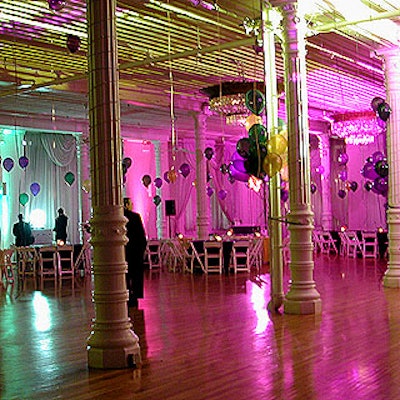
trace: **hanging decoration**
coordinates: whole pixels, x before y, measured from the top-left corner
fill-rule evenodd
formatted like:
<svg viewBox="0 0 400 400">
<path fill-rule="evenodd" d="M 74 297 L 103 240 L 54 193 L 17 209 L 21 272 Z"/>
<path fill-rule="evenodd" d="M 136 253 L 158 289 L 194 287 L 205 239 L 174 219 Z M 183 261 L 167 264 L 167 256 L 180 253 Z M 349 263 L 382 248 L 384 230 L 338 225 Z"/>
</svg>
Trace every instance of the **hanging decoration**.
<svg viewBox="0 0 400 400">
<path fill-rule="evenodd" d="M 214 191 L 212 187 L 208 186 L 207 185 L 206 192 L 207 196 L 210 197 L 213 195 Z"/>
<path fill-rule="evenodd" d="M 387 196 L 388 190 L 388 181 L 389 167 L 386 156 L 382 152 L 378 151 L 367 158 L 365 164 L 361 170 L 361 174 L 366 180 L 364 187 L 367 191 L 371 191 L 378 195 Z"/>
<path fill-rule="evenodd" d="M 3 166 L 6 171 L 9 172 L 13 169 L 14 165 L 14 163 L 13 159 L 9 158 L 5 158 L 3 162 Z"/>
<path fill-rule="evenodd" d="M 171 171 L 167 171 L 165 172 L 163 177 L 166 182 L 169 183 L 171 182 L 169 178 L 169 172 Z"/>
<path fill-rule="evenodd" d="M 161 178 L 157 177 L 154 181 L 154 183 L 155 187 L 159 189 L 159 187 L 160 189 L 163 183 Z"/>
<path fill-rule="evenodd" d="M 28 203 L 29 199 L 29 195 L 27 193 L 23 193 L 19 195 L 19 201 L 22 206 L 24 206 Z"/>
<path fill-rule="evenodd" d="M 29 164 L 29 159 L 25 156 L 21 156 L 19 159 L 19 164 L 21 168 L 25 169 Z"/>
<path fill-rule="evenodd" d="M 150 175 L 147 174 L 142 177 L 142 182 L 145 187 L 148 188 L 152 180 L 151 179 Z"/>
<path fill-rule="evenodd" d="M 66 0 L 48 0 L 48 4 L 50 9 L 54 11 L 58 11 L 62 10 L 65 6 L 66 4 Z"/>
<path fill-rule="evenodd" d="M 65 182 L 70 186 L 74 183 L 75 179 L 75 175 L 71 172 L 67 172 L 64 177 Z"/>
<path fill-rule="evenodd" d="M 331 132 L 333 136 L 336 136 L 345 140 L 346 144 L 361 145 L 365 145 L 374 142 L 376 137 L 385 131 L 385 125 L 377 117 L 375 112 L 371 111 L 363 111 L 361 112 L 356 112 L 332 115 L 333 121 L 331 125 Z"/>
<path fill-rule="evenodd" d="M 204 156 L 205 156 L 207 160 L 211 160 L 214 154 L 214 152 L 212 148 L 211 147 L 207 147 L 204 152 Z"/>
<path fill-rule="evenodd" d="M 179 168 L 179 172 L 185 179 L 190 173 L 190 168 L 189 164 L 185 163 L 183 163 Z"/>
<path fill-rule="evenodd" d="M 91 190 L 91 180 L 89 179 L 87 179 L 82 182 L 82 189 L 85 193 L 89 193 Z"/>
<path fill-rule="evenodd" d="M 227 196 L 227 191 L 222 189 L 218 192 L 218 198 L 221 200 L 225 200 Z"/>
<path fill-rule="evenodd" d="M 79 50 L 81 42 L 81 39 L 77 36 L 72 34 L 68 34 L 66 44 L 67 47 L 70 52 L 73 53 L 77 52 Z"/>
<path fill-rule="evenodd" d="M 391 109 L 389 105 L 385 101 L 385 100 L 379 97 L 375 97 L 371 102 L 371 105 L 372 109 L 380 119 L 384 122 L 386 122 L 389 118 L 391 113 Z"/>
<path fill-rule="evenodd" d="M 159 195 L 155 195 L 153 198 L 153 202 L 157 207 L 160 203 L 161 205 L 161 197 Z"/>
<path fill-rule="evenodd" d="M 35 182 L 33 182 L 30 186 L 30 190 L 32 194 L 32 195 L 36 197 L 40 191 L 40 187 L 39 183 Z"/>
</svg>

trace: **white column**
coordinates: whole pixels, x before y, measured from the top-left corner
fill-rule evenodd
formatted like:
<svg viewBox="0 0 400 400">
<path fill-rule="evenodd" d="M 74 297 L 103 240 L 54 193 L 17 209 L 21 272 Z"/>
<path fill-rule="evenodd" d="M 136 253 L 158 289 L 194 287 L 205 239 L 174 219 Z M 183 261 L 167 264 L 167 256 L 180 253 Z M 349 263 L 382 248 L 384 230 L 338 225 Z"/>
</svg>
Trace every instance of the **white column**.
<svg viewBox="0 0 400 400">
<path fill-rule="evenodd" d="M 88 366 L 94 368 L 122 368 L 132 366 L 140 362 L 140 350 L 137 337 L 131 328 L 127 307 L 128 294 L 126 288 L 126 267 L 124 246 L 127 240 L 125 234 L 126 219 L 123 214 L 122 195 L 122 146 L 120 134 L 120 106 L 118 93 L 117 45 L 115 8 L 116 10 L 116 0 L 87 0 L 89 102 L 90 140 L 90 152 L 92 187 L 93 216 L 91 224 L 92 228 L 92 241 L 94 252 L 93 272 L 94 278 L 94 286 L 93 297 L 95 309 L 95 316 L 88 342 Z"/>
<path fill-rule="evenodd" d="M 291 274 L 291 281 L 289 290 L 284 301 L 284 312 L 291 314 L 319 314 L 321 310 L 321 300 L 314 281 L 313 274 L 314 269 L 312 235 L 313 227 L 313 214 L 311 208 L 309 135 L 306 78 L 305 47 L 305 23 L 304 16 L 298 12 L 296 1 L 292 0 L 287 1 L 279 0 L 270 3 L 281 6 L 283 18 L 283 42 L 285 73 L 286 106 L 288 122 L 288 155 L 290 202 L 290 211 L 287 217 L 289 223 L 291 260 L 290 266 Z"/>
<path fill-rule="evenodd" d="M 195 131 L 196 155 L 196 194 L 197 216 L 197 234 L 199 239 L 207 239 L 209 235 L 209 216 L 210 212 L 208 199 L 206 195 L 207 172 L 206 165 L 206 158 L 204 158 L 206 122 L 207 116 L 203 113 L 191 113 L 194 119 Z"/>
<path fill-rule="evenodd" d="M 268 308 L 271 310 L 278 310 L 281 306 L 284 300 L 283 281 L 282 229 L 281 201 L 280 191 L 281 187 L 280 174 L 278 173 L 269 179 L 269 187 L 268 206 L 269 216 L 270 256 L 271 298 Z M 276 71 L 275 40 L 274 28 L 271 21 L 271 7 L 267 7 L 265 3 L 261 10 L 262 16 L 264 62 L 266 111 L 267 129 L 269 139 L 278 133 L 278 104 L 277 81 Z"/>
<path fill-rule="evenodd" d="M 385 65 L 387 96 L 386 102 L 390 105 L 392 112 L 387 122 L 387 155 L 389 167 L 389 177 L 388 208 L 387 214 L 388 226 L 389 258 L 387 268 L 383 280 L 384 287 L 400 288 L 400 186 L 400 86 L 400 51 L 397 47 L 383 53 Z"/>
<path fill-rule="evenodd" d="M 160 177 L 162 180 L 161 158 L 161 145 L 159 140 L 155 141 L 154 142 L 155 155 L 156 173 L 156 177 Z M 163 202 L 158 206 L 156 208 L 156 220 L 157 238 L 160 239 L 163 237 L 163 231 L 162 206 Z M 160 188 L 156 188 L 156 195 L 160 196 L 162 200 L 162 194 L 163 190 Z"/>
<path fill-rule="evenodd" d="M 331 176 L 330 149 L 330 144 L 329 137 L 326 133 L 318 136 L 319 141 L 320 153 L 321 165 L 325 171 L 321 176 L 321 225 L 324 230 L 332 230 L 332 212 L 331 193 L 330 174 Z"/>
</svg>

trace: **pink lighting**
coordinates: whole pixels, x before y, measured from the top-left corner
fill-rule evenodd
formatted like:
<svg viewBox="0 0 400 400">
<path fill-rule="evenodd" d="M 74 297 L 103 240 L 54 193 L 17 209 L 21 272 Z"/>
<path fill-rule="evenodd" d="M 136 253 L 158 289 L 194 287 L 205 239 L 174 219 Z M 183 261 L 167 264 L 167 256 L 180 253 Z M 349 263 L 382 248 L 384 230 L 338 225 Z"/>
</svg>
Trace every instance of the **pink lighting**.
<svg viewBox="0 0 400 400">
<path fill-rule="evenodd" d="M 385 129 L 381 121 L 379 121 L 374 112 L 369 111 L 365 112 L 360 112 L 334 115 L 334 121 L 331 126 L 332 135 L 345 139 L 347 144 L 360 145 L 365 145 L 374 142 L 376 137 L 385 131 Z"/>
</svg>

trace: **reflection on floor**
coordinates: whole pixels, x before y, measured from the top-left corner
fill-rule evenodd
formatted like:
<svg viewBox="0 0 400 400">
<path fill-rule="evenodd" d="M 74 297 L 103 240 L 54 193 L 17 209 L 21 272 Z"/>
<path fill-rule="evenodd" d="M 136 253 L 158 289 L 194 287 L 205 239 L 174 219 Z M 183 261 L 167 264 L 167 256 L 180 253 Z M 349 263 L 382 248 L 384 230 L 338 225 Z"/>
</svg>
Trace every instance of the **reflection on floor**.
<svg viewBox="0 0 400 400">
<path fill-rule="evenodd" d="M 234 274 L 196 275 L 158 271 L 146 271 L 145 299 L 140 300 L 139 310 L 129 309 L 135 331 L 139 336 L 143 362 L 139 369 L 113 370 L 88 370 L 87 365 L 86 341 L 94 315 L 91 293 L 92 287 L 90 278 L 76 281 L 74 291 L 67 281 L 60 288 L 51 281 L 46 282 L 42 291 L 28 281 L 23 285 L 16 283 L 2 291 L 0 313 L 1 364 L 0 395 L 1 399 L 197 399 L 324 399 L 400 399 L 399 339 L 400 335 L 400 290 L 382 288 L 381 279 L 386 267 L 385 260 L 349 259 L 333 255 L 317 255 L 315 266 L 315 278 L 322 300 L 322 315 L 301 316 L 269 314 L 266 309 L 270 293 L 269 275 L 266 269 L 262 275 L 242 273 Z M 289 271 L 285 268 L 285 291 L 289 278 Z"/>
</svg>

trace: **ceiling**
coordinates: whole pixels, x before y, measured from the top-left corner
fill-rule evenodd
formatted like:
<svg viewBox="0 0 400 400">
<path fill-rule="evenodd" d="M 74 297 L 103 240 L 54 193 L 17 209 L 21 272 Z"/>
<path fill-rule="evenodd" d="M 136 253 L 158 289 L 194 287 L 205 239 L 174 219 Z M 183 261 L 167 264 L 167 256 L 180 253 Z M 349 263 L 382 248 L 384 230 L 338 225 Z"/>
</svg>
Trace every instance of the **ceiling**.
<svg viewBox="0 0 400 400">
<path fill-rule="evenodd" d="M 263 80 L 263 55 L 254 49 L 257 39 L 249 27 L 260 15 L 260 0 L 141 0 L 117 1 L 117 21 L 122 133 L 126 137 L 151 140 L 169 132 L 171 123 L 171 111 L 175 116 L 175 124 L 178 134 L 186 135 L 193 132 L 193 120 L 188 111 L 198 110 L 208 98 L 200 89 L 230 81 L 246 81 Z M 53 130 L 87 130 L 87 62 L 86 5 L 84 0 L 66 0 L 65 7 L 58 11 L 49 10 L 48 0 L 1 0 L 0 8 L 0 125 Z M 397 31 L 400 21 L 400 0 L 314 0 L 307 0 L 306 18 L 307 22 L 307 78 L 310 120 L 311 126 L 317 126 L 336 114 L 369 110 L 372 97 L 385 97 L 384 76 L 380 49 L 397 45 Z M 209 118 L 208 127 L 211 134 L 236 135 L 242 129 L 224 125 L 224 119 L 216 115 Z M 278 80 L 283 80 L 283 63 L 280 42 L 276 40 L 276 68 Z M 67 35 L 74 35 L 80 38 L 80 49 L 72 53 L 67 47 Z M 360 20 L 376 20 L 365 24 L 356 23 L 352 16 Z M 382 27 L 391 27 L 388 33 Z M 350 8 L 357 5 L 356 12 Z"/>
</svg>

